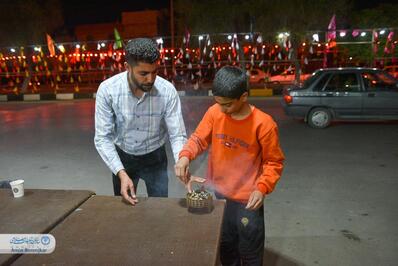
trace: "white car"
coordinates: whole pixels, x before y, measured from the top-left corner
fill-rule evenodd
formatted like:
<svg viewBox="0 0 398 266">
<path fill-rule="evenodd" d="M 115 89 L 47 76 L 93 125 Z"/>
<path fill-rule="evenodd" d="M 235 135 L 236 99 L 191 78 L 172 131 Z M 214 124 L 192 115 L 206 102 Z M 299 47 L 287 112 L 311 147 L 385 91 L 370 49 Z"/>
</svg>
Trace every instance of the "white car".
<svg viewBox="0 0 398 266">
<path fill-rule="evenodd" d="M 383 69 L 392 75 L 393 77 L 398 79 L 398 65 L 389 65 L 391 66 L 387 66 Z"/>
<path fill-rule="evenodd" d="M 284 84 L 293 84 L 295 80 L 295 70 L 293 69 L 287 69 L 278 75 L 272 76 L 269 78 L 269 82 L 273 83 Z M 301 74 L 300 77 L 300 83 L 301 83 L 308 78 L 312 74 Z"/>
<path fill-rule="evenodd" d="M 261 84 L 268 80 L 268 74 L 260 69 L 255 68 L 251 70 L 248 70 L 249 80 L 250 83 L 253 84 Z"/>
</svg>

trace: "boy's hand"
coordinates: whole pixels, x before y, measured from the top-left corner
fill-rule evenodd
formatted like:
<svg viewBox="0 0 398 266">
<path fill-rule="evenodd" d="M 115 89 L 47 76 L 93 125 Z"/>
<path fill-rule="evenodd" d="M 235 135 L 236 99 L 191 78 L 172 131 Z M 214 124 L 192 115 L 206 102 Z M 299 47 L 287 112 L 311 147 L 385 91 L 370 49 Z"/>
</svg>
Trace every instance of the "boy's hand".
<svg viewBox="0 0 398 266">
<path fill-rule="evenodd" d="M 175 174 L 185 185 L 189 180 L 189 161 L 190 163 L 189 158 L 185 157 L 181 157 L 177 162 L 175 165 Z"/>
<path fill-rule="evenodd" d="M 202 183 L 202 184 L 206 182 L 206 179 L 204 178 L 199 177 L 195 176 L 191 176 L 190 179 L 186 185 L 186 187 L 189 193 L 192 193 L 193 192 L 192 185 L 193 182 Z"/>
<path fill-rule="evenodd" d="M 251 193 L 250 197 L 246 206 L 246 209 L 251 210 L 256 210 L 260 208 L 262 206 L 264 198 L 263 193 L 258 190 L 256 190 Z"/>
</svg>

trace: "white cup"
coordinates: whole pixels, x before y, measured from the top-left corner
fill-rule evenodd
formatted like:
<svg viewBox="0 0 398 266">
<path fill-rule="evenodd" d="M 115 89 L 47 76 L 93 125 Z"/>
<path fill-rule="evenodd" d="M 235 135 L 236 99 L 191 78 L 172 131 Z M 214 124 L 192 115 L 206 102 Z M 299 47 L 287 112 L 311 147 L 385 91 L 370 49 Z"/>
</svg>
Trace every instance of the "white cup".
<svg viewBox="0 0 398 266">
<path fill-rule="evenodd" d="M 11 187 L 14 197 L 17 198 L 24 196 L 24 190 L 23 183 L 24 185 L 24 180 L 20 179 L 18 180 L 17 180 L 10 182 Z"/>
</svg>

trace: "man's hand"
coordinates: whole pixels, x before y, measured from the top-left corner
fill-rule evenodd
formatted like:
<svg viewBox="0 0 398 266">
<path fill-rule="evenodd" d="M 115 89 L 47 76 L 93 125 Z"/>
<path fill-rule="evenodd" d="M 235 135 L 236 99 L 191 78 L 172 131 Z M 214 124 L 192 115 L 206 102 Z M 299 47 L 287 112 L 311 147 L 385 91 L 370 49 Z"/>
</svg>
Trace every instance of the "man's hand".
<svg viewBox="0 0 398 266">
<path fill-rule="evenodd" d="M 260 208 L 262 206 L 264 198 L 263 193 L 258 190 L 256 190 L 251 193 L 251 194 L 248 202 L 246 206 L 246 209 L 252 210 L 256 210 Z"/>
<path fill-rule="evenodd" d="M 185 157 L 181 157 L 177 162 L 175 165 L 175 174 L 185 185 L 189 180 L 189 158 Z"/>
<path fill-rule="evenodd" d="M 118 172 L 118 176 L 121 182 L 121 191 L 120 191 L 123 198 L 125 200 L 131 204 L 134 205 L 138 202 L 138 199 L 136 198 L 134 186 L 133 182 L 127 174 L 125 170 L 121 170 Z M 131 197 L 130 195 L 131 193 Z"/>
</svg>

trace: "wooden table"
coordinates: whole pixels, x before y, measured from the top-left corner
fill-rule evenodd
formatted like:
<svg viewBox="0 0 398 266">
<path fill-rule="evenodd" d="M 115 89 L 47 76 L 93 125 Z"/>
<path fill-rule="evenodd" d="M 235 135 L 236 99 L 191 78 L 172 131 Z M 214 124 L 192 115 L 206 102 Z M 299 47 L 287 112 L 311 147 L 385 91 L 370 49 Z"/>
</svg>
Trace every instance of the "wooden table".
<svg viewBox="0 0 398 266">
<path fill-rule="evenodd" d="M 67 190 L 54 190 L 32 189 L 25 189 L 25 193 L 24 197 L 18 198 L 14 198 L 11 189 L 0 189 L 0 234 L 29 234 L 48 233 L 56 225 L 86 200 L 95 193 L 89 191 Z M 9 263 L 17 258 L 20 254 L 0 254 L 0 265 Z"/>
<path fill-rule="evenodd" d="M 50 232 L 55 238 L 57 243 L 54 253 L 46 255 L 23 255 L 14 263 L 17 265 L 109 265 L 216 265 L 223 215 L 225 205 L 224 201 L 214 201 L 215 209 L 209 214 L 191 214 L 187 210 L 184 199 L 162 198 L 140 198 L 140 202 L 135 206 L 125 204 L 120 197 L 102 196 L 93 196 Z"/>
</svg>

